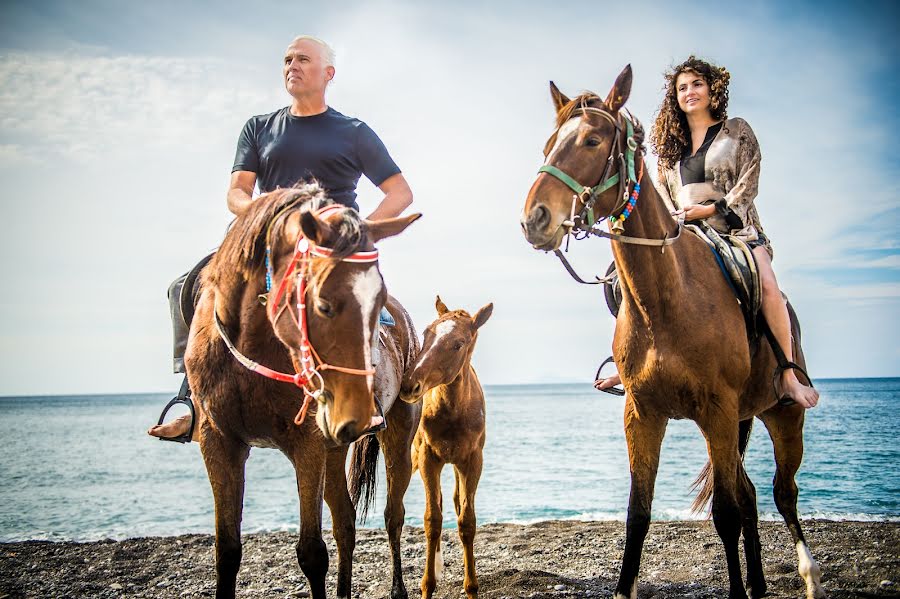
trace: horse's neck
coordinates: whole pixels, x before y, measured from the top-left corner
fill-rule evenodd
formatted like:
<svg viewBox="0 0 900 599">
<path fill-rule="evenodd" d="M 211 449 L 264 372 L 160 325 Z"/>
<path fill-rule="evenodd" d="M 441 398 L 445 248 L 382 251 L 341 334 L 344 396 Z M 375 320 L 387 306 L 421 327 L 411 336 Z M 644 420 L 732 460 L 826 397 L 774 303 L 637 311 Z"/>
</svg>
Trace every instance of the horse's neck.
<svg viewBox="0 0 900 599">
<path fill-rule="evenodd" d="M 229 284 L 219 284 L 215 290 L 215 300 L 216 314 L 226 328 L 237 332 L 240 337 L 253 336 L 259 336 L 261 330 L 267 329 L 271 332 L 271 325 L 269 324 L 265 306 L 260 303 L 253 284 L 242 281 L 236 281 Z"/>
<path fill-rule="evenodd" d="M 450 382 L 435 388 L 433 394 L 430 394 L 430 400 L 439 408 L 452 412 L 461 411 L 468 403 L 469 398 L 475 394 L 475 387 L 479 386 L 478 379 L 468 359 L 457 377 Z"/>
<path fill-rule="evenodd" d="M 662 248 L 612 241 L 612 249 L 624 297 L 632 299 L 644 320 L 652 320 L 653 316 L 672 302 L 671 294 L 677 286 L 673 284 L 677 278 L 678 258 L 674 245 Z M 651 240 L 661 240 L 674 237 L 677 233 L 677 224 L 647 175 L 641 183 L 640 194 L 634 210 L 624 222 L 624 235 Z"/>
</svg>

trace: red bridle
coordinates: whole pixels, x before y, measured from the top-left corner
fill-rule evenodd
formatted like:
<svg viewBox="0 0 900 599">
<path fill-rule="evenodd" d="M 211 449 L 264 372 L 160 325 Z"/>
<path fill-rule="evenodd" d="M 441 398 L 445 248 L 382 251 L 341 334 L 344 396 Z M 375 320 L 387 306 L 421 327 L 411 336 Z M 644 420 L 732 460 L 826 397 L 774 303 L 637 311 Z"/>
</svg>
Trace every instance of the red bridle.
<svg viewBox="0 0 900 599">
<path fill-rule="evenodd" d="M 353 375 L 365 376 L 374 375 L 375 369 L 357 369 L 327 364 L 317 354 L 309 339 L 305 299 L 309 277 L 312 271 L 312 257 L 331 258 L 334 251 L 330 248 L 313 244 L 301 233 L 298 238 L 294 253 L 269 307 L 271 321 L 273 325 L 287 308 L 287 304 L 279 310 L 279 305 L 283 297 L 291 293 L 291 287 L 296 287 L 297 317 L 289 311 L 300 333 L 299 359 L 292 358 L 296 374 L 289 374 L 273 370 L 252 360 L 241 353 L 228 338 L 215 311 L 214 316 L 217 329 L 224 342 L 236 360 L 250 370 L 271 379 L 294 384 L 304 390 L 304 401 L 294 420 L 296 425 L 303 424 L 311 401 L 319 398 L 324 390 L 324 381 L 319 371 L 332 370 Z M 342 258 L 341 262 L 360 263 L 373 263 L 378 261 L 378 250 L 355 253 Z M 339 205 L 328 205 L 315 215 L 320 218 L 345 208 Z M 267 283 L 271 278 L 271 267 L 267 265 Z M 267 235 L 267 257 L 271 254 Z"/>
</svg>

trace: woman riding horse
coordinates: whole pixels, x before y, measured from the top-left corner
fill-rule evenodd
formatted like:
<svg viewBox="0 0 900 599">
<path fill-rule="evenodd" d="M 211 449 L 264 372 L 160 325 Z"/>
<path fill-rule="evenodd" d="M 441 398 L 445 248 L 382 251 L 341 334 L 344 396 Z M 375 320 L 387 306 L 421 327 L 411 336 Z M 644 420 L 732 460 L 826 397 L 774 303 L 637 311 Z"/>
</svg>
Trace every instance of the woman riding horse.
<svg viewBox="0 0 900 599">
<path fill-rule="evenodd" d="M 666 74 L 666 94 L 652 130 L 651 139 L 659 160 L 659 189 L 672 208 L 675 216 L 684 215 L 686 221 L 704 220 L 717 231 L 740 238 L 751 247 L 757 263 L 761 286 L 762 312 L 789 362 L 793 361 L 790 319 L 784 298 L 779 288 L 772 266 L 773 251 L 760 223 L 754 200 L 758 192 L 761 155 L 755 135 L 747 122 L 739 118 L 727 118 L 729 71 L 692 56 Z M 814 407 L 818 401 L 818 391 L 799 382 L 793 369 L 783 369 L 780 379 L 782 397 L 789 397 L 805 408 Z M 616 375 L 595 381 L 595 387 L 603 391 L 620 383 L 620 376 Z"/>
</svg>

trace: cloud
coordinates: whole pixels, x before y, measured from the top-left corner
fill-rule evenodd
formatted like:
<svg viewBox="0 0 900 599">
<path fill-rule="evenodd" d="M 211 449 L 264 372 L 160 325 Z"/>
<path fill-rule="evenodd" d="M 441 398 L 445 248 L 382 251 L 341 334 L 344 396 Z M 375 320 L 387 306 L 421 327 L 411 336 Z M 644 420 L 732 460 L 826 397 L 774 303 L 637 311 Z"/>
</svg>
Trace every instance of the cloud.
<svg viewBox="0 0 900 599">
<path fill-rule="evenodd" d="M 13 52 L 0 57 L 0 140 L 14 148 L 19 158 L 52 162 L 60 156 L 87 164 L 109 154 L 133 154 L 183 147 L 198 138 L 221 137 L 221 123 L 249 117 L 240 107 L 272 105 L 276 97 L 274 90 L 258 91 L 258 87 L 235 84 L 233 70 L 222 60 L 199 58 L 179 58 L 124 55 L 108 56 Z"/>
<path fill-rule="evenodd" d="M 435 292 L 451 304 L 472 310 L 494 300 L 496 312 L 480 337 L 477 364 L 484 383 L 586 379 L 609 350 L 613 324 L 598 289 L 575 285 L 552 256 L 531 250 L 519 231 L 518 218 L 554 120 L 546 82 L 552 78 L 567 94 L 590 88 L 604 95 L 623 65 L 631 63 L 636 77 L 628 107 L 649 127 L 660 98 L 663 69 L 693 52 L 726 64 L 733 74 L 731 113 L 749 120 L 763 145 L 762 220 L 774 241 L 778 278 L 801 312 L 822 356 L 842 354 L 846 372 L 896 373 L 896 363 L 867 348 L 897 347 L 881 323 L 896 317 L 898 257 L 863 251 L 898 249 L 897 166 L 889 142 L 897 135 L 881 90 L 897 83 L 870 77 L 896 58 L 880 54 L 879 38 L 856 34 L 835 10 L 828 26 L 808 20 L 810 8 L 785 15 L 775 3 L 721 4 L 713 17 L 706 7 L 645 3 L 639 30 L 604 24 L 633 22 L 633 8 L 582 2 L 563 12 L 536 3 L 527 11 L 511 11 L 512 2 L 467 7 L 377 1 L 313 10 L 315 30 L 301 31 L 274 6 L 253 30 L 237 32 L 221 12 L 195 11 L 167 29 L 162 21 L 130 44 L 122 26 L 145 14 L 121 5 L 99 39 L 86 35 L 79 46 L 59 40 L 65 52 L 10 51 L 0 55 L 0 168 L 4 169 L 12 204 L 0 275 L 24 293 L 7 299 L 0 328 L 76 352 L 72 338 L 90 337 L 93 350 L 55 381 L 24 379 L 42 364 L 38 355 L 4 354 L 7 389 L 97 390 L 90 363 L 117 363 L 120 376 L 108 389 L 158 390 L 172 383 L 166 371 L 169 333 L 164 295 L 166 284 L 218 242 L 229 219 L 223 196 L 238 132 L 249 115 L 269 112 L 288 103 L 279 79 L 278 54 L 293 34 L 307 31 L 330 41 L 338 51 L 337 77 L 327 99 L 339 111 L 364 119 L 379 133 L 409 180 L 424 219 L 381 248 L 386 282 L 421 327 L 433 319 Z M 609 244 L 596 240 L 574 243 L 571 257 L 582 276 L 602 273 L 611 259 Z M 840 353 L 844 339 L 827 322 L 846 317 L 844 307 L 866 304 L 855 316 L 870 336 L 857 352 Z M 371 210 L 381 198 L 379 190 L 362 180 L 359 204 Z M 189 40 L 172 39 L 164 55 L 141 54 L 190 29 L 203 30 Z M 45 39 L 56 41 L 65 18 L 49 11 Z M 78 11 L 84 23 L 99 21 L 97 8 Z M 593 24 L 573 36 L 572 22 Z M 96 296 L 116 298 L 96 310 Z M 70 312 L 59 314 L 60 289 Z M 124 39 L 119 47 L 102 47 L 110 39 Z"/>
</svg>

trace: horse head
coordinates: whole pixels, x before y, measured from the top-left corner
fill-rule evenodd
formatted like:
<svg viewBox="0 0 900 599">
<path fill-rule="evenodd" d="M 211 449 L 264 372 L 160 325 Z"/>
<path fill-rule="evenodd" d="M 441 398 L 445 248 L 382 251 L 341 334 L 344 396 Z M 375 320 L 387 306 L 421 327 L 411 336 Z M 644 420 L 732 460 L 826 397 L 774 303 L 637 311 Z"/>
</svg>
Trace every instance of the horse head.
<svg viewBox="0 0 900 599">
<path fill-rule="evenodd" d="M 439 317 L 425 329 L 423 346 L 413 369 L 407 372 L 402 382 L 400 396 L 404 401 L 415 402 L 426 392 L 435 387 L 448 384 L 455 380 L 470 363 L 479 329 L 491 316 L 493 309 L 493 303 L 486 304 L 473 316 L 463 310 L 449 310 L 438 295 L 435 306 Z"/>
<path fill-rule="evenodd" d="M 628 143 L 633 143 L 625 132 L 630 122 L 619 112 L 629 98 L 632 82 L 632 71 L 629 64 L 619 75 L 605 100 L 590 92 L 586 92 L 570 100 L 550 81 L 550 91 L 557 114 L 556 128 L 546 143 L 544 150 L 545 161 L 527 196 L 520 221 L 526 240 L 537 249 L 548 251 L 557 249 L 565 236 L 572 228 L 575 217 L 582 214 L 592 224 L 598 219 L 614 214 L 625 207 L 621 195 L 622 159 Z"/>
<path fill-rule="evenodd" d="M 296 371 L 306 379 L 307 390 L 317 401 L 316 423 L 326 438 L 343 445 L 354 441 L 369 428 L 373 415 L 377 415 L 374 397 L 374 345 L 379 341 L 377 333 L 379 314 L 386 301 L 387 293 L 378 265 L 375 244 L 382 239 L 399 234 L 422 215 L 418 214 L 375 221 L 364 221 L 354 210 L 337 205 L 309 202 L 286 214 L 270 244 L 270 281 L 280 289 L 267 304 L 268 317 L 276 336 L 289 351 Z M 282 295 L 281 287 L 290 289 Z"/>
</svg>

